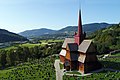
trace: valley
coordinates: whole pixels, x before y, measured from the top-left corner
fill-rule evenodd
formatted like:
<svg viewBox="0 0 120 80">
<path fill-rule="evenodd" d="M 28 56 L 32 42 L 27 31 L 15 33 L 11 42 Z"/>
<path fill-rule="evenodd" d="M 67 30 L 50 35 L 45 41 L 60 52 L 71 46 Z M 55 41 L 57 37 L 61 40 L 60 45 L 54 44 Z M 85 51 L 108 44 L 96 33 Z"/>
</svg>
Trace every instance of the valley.
<svg viewBox="0 0 120 80">
<path fill-rule="evenodd" d="M 64 39 L 58 40 L 60 39 L 50 39 L 42 40 L 36 39 L 29 42 L 16 44 L 15 44 L 11 46 L 3 48 L 0 49 L 0 79 L 6 80 L 11 79 L 23 79 L 34 80 L 32 79 L 39 80 L 37 79 L 44 80 L 48 79 L 50 80 L 54 80 L 56 79 L 55 72 L 54 62 L 56 59 L 60 59 L 58 55 L 61 49 L 62 44 Z M 92 74 L 88 76 L 72 76 L 68 76 L 66 72 L 64 72 L 63 80 L 70 80 L 83 79 L 87 80 L 100 79 L 107 79 L 105 80 L 114 79 L 118 79 L 118 80 L 120 79 L 119 75 L 120 75 L 119 69 L 120 71 L 120 55 L 119 51 L 118 53 L 111 54 L 104 52 L 104 49 L 102 53 L 97 53 L 97 56 L 103 67 L 101 71 L 99 72 L 92 72 Z M 114 26 L 111 26 L 102 30 L 108 32 L 112 27 L 112 31 L 116 31 L 117 30 L 115 38 L 117 38 L 117 42 L 119 42 L 119 27 L 117 27 L 118 25 Z M 101 33 L 98 34 L 97 32 L 102 32 L 99 30 L 94 33 L 93 33 L 87 38 L 95 40 L 94 41 L 94 43 L 95 45 L 97 40 L 97 42 L 102 41 L 96 37 Z M 109 54 L 107 57 L 103 58 L 105 54 Z M 120 48 L 118 47 L 116 49 L 114 48 L 111 50 L 115 50 Z M 72 72 L 75 74 L 80 75 L 76 72 Z M 106 33 L 106 37 L 110 35 Z M 119 44 L 117 44 L 113 46 L 119 46 Z M 100 48 L 97 52 L 101 52 Z M 111 46 L 113 45 L 109 45 L 107 47 Z M 112 44 L 110 41 L 109 44 Z"/>
</svg>

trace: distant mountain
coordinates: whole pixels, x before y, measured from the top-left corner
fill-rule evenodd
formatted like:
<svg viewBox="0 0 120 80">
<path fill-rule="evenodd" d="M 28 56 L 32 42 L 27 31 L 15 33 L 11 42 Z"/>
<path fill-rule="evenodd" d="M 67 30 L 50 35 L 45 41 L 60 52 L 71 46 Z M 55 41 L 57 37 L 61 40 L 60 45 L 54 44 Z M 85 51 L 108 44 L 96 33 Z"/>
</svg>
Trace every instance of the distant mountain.
<svg viewBox="0 0 120 80">
<path fill-rule="evenodd" d="M 103 28 L 109 27 L 110 26 L 114 24 L 102 23 L 90 23 L 92 24 L 87 24 L 83 25 L 83 31 L 85 31 L 87 33 L 91 33 L 97 30 L 99 30 Z M 57 31 L 57 32 L 62 33 L 66 33 L 73 32 L 77 31 L 78 26 L 69 26 L 67 27 L 62 29 Z"/>
<path fill-rule="evenodd" d="M 0 43 L 6 42 L 17 41 L 27 41 L 28 39 L 24 37 L 14 33 L 8 31 L 3 29 L 0 29 Z"/>
<path fill-rule="evenodd" d="M 43 36 L 43 35 L 47 36 L 46 34 L 50 35 L 48 36 L 52 35 L 52 36 L 57 35 L 65 34 L 68 35 L 73 35 L 75 31 L 76 33 L 77 31 L 77 26 L 68 26 L 59 30 L 54 30 L 42 28 L 42 29 L 29 30 L 19 33 L 21 35 L 29 38 L 30 37 L 34 37 Z M 90 23 L 92 24 L 87 24 L 83 25 L 83 30 L 88 34 L 93 32 L 102 28 L 105 28 L 114 24 L 102 23 Z"/>
<path fill-rule="evenodd" d="M 42 35 L 51 34 L 55 33 L 57 31 L 55 30 L 48 29 L 44 28 L 42 28 L 40 29 L 29 30 L 19 33 L 19 34 L 26 37 L 38 37 Z"/>
<path fill-rule="evenodd" d="M 58 33 L 64 33 L 73 32 L 77 31 L 77 26 L 68 26 L 66 27 L 61 29 L 56 32 Z"/>
</svg>

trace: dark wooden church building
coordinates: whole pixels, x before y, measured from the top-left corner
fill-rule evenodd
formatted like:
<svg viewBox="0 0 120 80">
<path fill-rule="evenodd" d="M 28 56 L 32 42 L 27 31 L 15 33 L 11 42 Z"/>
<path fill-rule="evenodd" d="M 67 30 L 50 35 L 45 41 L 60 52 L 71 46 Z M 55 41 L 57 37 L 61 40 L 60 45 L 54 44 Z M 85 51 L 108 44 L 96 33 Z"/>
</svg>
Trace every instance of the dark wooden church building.
<svg viewBox="0 0 120 80">
<path fill-rule="evenodd" d="M 80 9 L 79 11 L 79 15 L 78 26 L 78 31 L 77 33 L 75 32 L 74 38 L 67 38 L 63 41 L 65 42 L 63 43 L 61 52 L 59 53 L 60 59 L 60 61 L 64 64 L 64 68 L 67 70 L 77 70 L 81 72 L 82 73 L 88 73 L 88 72 L 96 70 L 101 68 L 102 66 L 98 60 L 96 56 L 96 52 L 97 52 L 94 46 L 93 45 L 92 40 L 89 40 L 85 39 L 86 34 L 84 32 L 83 34 L 82 28 L 81 13 Z"/>
</svg>

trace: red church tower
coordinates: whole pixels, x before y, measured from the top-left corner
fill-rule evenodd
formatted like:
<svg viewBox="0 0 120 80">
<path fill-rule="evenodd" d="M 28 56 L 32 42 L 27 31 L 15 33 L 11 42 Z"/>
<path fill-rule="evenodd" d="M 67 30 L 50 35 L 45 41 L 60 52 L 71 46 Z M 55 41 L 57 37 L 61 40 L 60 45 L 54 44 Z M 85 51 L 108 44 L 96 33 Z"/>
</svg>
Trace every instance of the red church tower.
<svg viewBox="0 0 120 80">
<path fill-rule="evenodd" d="M 75 38 L 75 44 L 76 42 L 79 46 L 80 45 L 82 41 L 83 41 L 85 37 L 83 36 L 86 34 L 83 34 L 82 29 L 82 25 L 81 14 L 81 10 L 79 10 L 78 21 L 78 31 L 79 32 L 75 33 L 74 40 Z"/>
</svg>

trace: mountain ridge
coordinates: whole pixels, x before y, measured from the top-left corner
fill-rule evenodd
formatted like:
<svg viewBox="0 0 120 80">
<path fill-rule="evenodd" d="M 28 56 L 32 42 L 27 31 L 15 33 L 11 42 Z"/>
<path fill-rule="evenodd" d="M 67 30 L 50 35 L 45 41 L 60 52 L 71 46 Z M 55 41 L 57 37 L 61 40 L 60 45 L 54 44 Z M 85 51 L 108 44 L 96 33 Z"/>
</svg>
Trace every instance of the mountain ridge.
<svg viewBox="0 0 120 80">
<path fill-rule="evenodd" d="M 12 32 L 8 32 L 10 31 L 4 29 L 0 29 L 0 43 L 14 41 L 27 41 L 28 39 L 22 36 Z"/>
<path fill-rule="evenodd" d="M 59 30 L 55 30 L 44 28 L 38 29 L 28 30 L 18 33 L 21 35 L 27 37 L 37 37 L 42 36 L 47 34 L 44 33 L 48 33 L 49 35 L 60 34 L 62 33 L 63 35 L 63 33 L 68 34 L 69 34 L 73 35 L 75 31 L 76 33 L 77 31 L 77 26 L 68 26 Z M 84 24 L 83 26 L 83 30 L 87 33 L 91 33 L 102 28 L 105 28 L 114 24 L 102 23 L 91 23 L 89 24 Z"/>
</svg>

